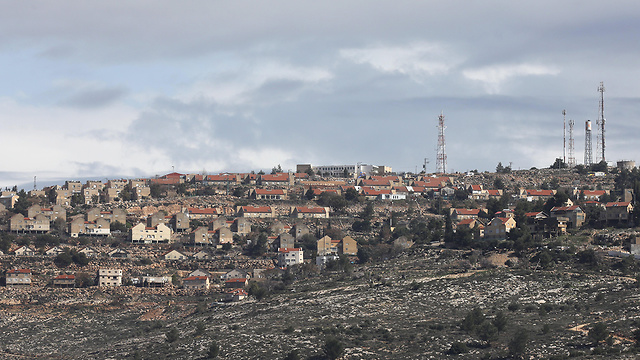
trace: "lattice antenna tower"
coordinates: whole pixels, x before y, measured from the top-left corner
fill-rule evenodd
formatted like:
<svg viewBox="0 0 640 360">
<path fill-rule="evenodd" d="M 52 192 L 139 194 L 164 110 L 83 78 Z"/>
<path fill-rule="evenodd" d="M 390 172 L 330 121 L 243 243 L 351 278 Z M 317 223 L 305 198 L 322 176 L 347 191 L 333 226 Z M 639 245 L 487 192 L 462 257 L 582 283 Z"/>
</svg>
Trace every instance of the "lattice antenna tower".
<svg viewBox="0 0 640 360">
<path fill-rule="evenodd" d="M 591 136 L 592 129 L 591 120 L 587 120 L 585 123 L 585 145 L 584 162 L 584 166 L 591 166 L 593 161 L 592 160 L 592 134 Z"/>
<path fill-rule="evenodd" d="M 438 136 L 437 159 L 437 166 L 436 173 L 446 173 L 446 166 L 447 158 L 446 151 L 444 130 L 446 129 L 444 124 L 445 118 L 442 111 L 438 118 Z"/>
<path fill-rule="evenodd" d="M 606 161 L 605 154 L 605 128 L 604 105 L 604 93 L 605 89 L 602 81 L 598 88 L 600 94 L 599 105 L 598 118 L 596 124 L 598 129 L 597 142 L 597 147 L 596 154 L 597 162 Z"/>
<path fill-rule="evenodd" d="M 568 124 L 569 126 L 569 132 L 568 153 L 568 167 L 573 169 L 576 165 L 576 161 L 574 151 L 574 140 L 573 136 L 574 120 L 570 119 Z"/>
<path fill-rule="evenodd" d="M 563 160 L 564 164 L 567 164 L 566 149 L 566 110 L 563 109 L 562 111 L 563 117 Z"/>
</svg>

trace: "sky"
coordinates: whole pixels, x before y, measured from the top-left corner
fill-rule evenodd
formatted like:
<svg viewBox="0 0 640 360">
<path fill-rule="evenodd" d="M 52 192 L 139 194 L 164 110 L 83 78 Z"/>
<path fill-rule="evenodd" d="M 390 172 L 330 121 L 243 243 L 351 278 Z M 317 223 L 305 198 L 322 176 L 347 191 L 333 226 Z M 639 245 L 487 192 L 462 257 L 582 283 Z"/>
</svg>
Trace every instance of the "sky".
<svg viewBox="0 0 640 360">
<path fill-rule="evenodd" d="M 640 161 L 640 147 L 636 146 L 640 128 L 640 79 L 638 35 L 640 31 L 640 4 L 636 1 L 394 1 L 361 0 L 189 1 L 0 1 L 0 117 L 4 150 L 0 170 L 0 188 L 32 183 L 35 175 L 40 184 L 69 180 L 149 177 L 173 172 L 214 174 L 224 172 L 268 171 L 275 166 L 295 171 L 296 164 L 326 165 L 363 163 L 389 166 L 399 172 L 420 171 L 426 157 L 428 172 L 436 171 L 439 114 L 445 115 L 447 171 L 494 170 L 499 161 L 518 169 L 549 167 L 563 152 L 563 108 L 568 121 L 575 120 L 574 141 L 576 163 L 584 162 L 585 120 L 593 120 L 593 150 L 595 158 L 600 81 L 605 85 L 606 160 L 613 162 L 624 159 Z"/>
</svg>

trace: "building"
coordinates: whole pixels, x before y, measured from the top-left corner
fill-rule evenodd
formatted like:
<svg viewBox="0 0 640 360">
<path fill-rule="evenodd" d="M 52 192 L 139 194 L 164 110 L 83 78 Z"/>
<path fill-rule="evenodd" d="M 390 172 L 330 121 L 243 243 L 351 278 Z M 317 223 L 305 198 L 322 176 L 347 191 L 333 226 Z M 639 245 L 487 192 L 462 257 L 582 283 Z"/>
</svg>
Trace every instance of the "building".
<svg viewBox="0 0 640 360">
<path fill-rule="evenodd" d="M 303 263 L 303 250 L 300 248 L 280 248 L 278 251 L 278 266 L 285 267 L 289 266 Z"/>
<path fill-rule="evenodd" d="M 41 233 L 45 233 L 50 231 L 50 222 L 48 218 L 43 214 L 39 214 L 32 218 L 28 217 L 25 217 L 21 214 L 14 214 L 10 219 L 10 231 L 15 232 L 20 232 Z"/>
<path fill-rule="evenodd" d="M 614 223 L 627 223 L 632 221 L 632 217 L 633 205 L 629 202 L 608 202 L 605 206 L 605 212 L 603 212 L 601 220 Z"/>
<path fill-rule="evenodd" d="M 78 237 L 79 235 L 92 236 L 108 236 L 111 234 L 109 221 L 103 218 L 99 218 L 95 221 L 86 221 L 81 218 L 75 218 L 69 225 L 69 229 L 68 229 L 70 237 Z"/>
<path fill-rule="evenodd" d="M 576 228 L 580 227 L 584 224 L 586 216 L 585 212 L 577 205 L 572 205 L 574 206 L 554 207 L 550 210 L 550 217 L 554 218 L 559 217 L 566 217 L 568 220 L 567 226 L 569 227 Z"/>
<path fill-rule="evenodd" d="M 184 260 L 188 259 L 188 256 L 176 250 L 172 250 L 162 255 L 164 260 L 176 261 L 179 260 Z"/>
<path fill-rule="evenodd" d="M 30 269 L 11 269 L 6 272 L 6 286 L 12 287 L 13 286 L 30 286 L 32 282 L 32 274 Z"/>
<path fill-rule="evenodd" d="M 340 246 L 341 246 L 341 252 L 346 255 L 357 255 L 358 251 L 358 246 L 357 241 L 350 237 L 351 236 L 347 236 L 342 239 Z"/>
<path fill-rule="evenodd" d="M 183 279 L 183 286 L 185 289 L 204 290 L 208 290 L 210 287 L 210 282 L 208 277 L 206 276 L 190 276 L 188 277 Z"/>
<path fill-rule="evenodd" d="M 329 207 L 307 207 L 298 206 L 294 207 L 291 207 L 290 212 L 290 216 L 294 218 L 304 219 L 309 218 L 329 218 L 329 211 L 330 211 Z"/>
<path fill-rule="evenodd" d="M 90 222 L 94 222 L 100 218 L 106 219 L 109 223 L 117 221 L 123 224 L 126 224 L 126 212 L 122 209 L 116 208 L 110 211 L 102 211 L 97 208 L 91 208 L 87 213 L 86 220 Z"/>
<path fill-rule="evenodd" d="M 123 272 L 121 269 L 103 268 L 98 270 L 98 283 L 100 287 L 113 287 L 122 286 L 122 282 Z"/>
<path fill-rule="evenodd" d="M 516 227 L 516 223 L 513 217 L 495 217 L 485 228 L 484 235 L 485 239 L 504 239 L 507 237 L 507 233 L 512 229 Z"/>
<path fill-rule="evenodd" d="M 75 275 L 71 274 L 62 274 L 54 277 L 53 276 L 52 282 L 52 286 L 60 288 L 74 288 L 75 286 Z"/>
<path fill-rule="evenodd" d="M 260 218 L 275 218 L 275 213 L 274 209 L 268 206 L 259 207 L 249 206 L 238 206 L 236 210 L 237 216 L 241 217 Z"/>
<path fill-rule="evenodd" d="M 287 191 L 284 189 L 255 189 L 251 191 L 249 198 L 256 200 L 286 200 L 288 199 L 287 195 Z"/>
<path fill-rule="evenodd" d="M 130 238 L 133 244 L 134 243 L 155 244 L 160 243 L 166 243 L 170 242 L 172 232 L 170 228 L 163 224 L 159 224 L 154 227 L 146 227 L 144 223 L 140 223 L 130 229 Z"/>
</svg>

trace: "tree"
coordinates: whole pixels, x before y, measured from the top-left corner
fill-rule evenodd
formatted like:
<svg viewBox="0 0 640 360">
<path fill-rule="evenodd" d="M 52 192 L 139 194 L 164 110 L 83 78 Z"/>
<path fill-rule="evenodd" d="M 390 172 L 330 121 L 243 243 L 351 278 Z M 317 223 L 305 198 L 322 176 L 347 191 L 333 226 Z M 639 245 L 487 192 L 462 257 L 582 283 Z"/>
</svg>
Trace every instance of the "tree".
<svg viewBox="0 0 640 360">
<path fill-rule="evenodd" d="M 562 158 L 556 158 L 554 163 L 550 166 L 550 169 L 563 169 L 567 167 L 567 165 L 563 160 Z"/>
<path fill-rule="evenodd" d="M 604 340 L 609 336 L 609 332 L 607 328 L 607 325 L 601 322 L 597 322 L 599 323 L 595 323 L 588 333 L 588 337 L 594 342 L 594 346 L 597 346 L 600 342 Z"/>
<path fill-rule="evenodd" d="M 344 345 L 337 339 L 333 337 L 328 337 L 325 341 L 323 348 L 323 351 L 327 359 L 334 360 L 339 358 L 342 354 L 344 350 Z"/>
<path fill-rule="evenodd" d="M 348 168 L 344 168 L 343 174 L 343 178 L 349 178 L 349 173 L 347 169 Z"/>
<path fill-rule="evenodd" d="M 76 206 L 80 205 L 84 205 L 85 201 L 85 196 L 80 193 L 76 193 L 78 194 L 73 194 L 71 198 L 71 206 L 75 207 Z"/>
<path fill-rule="evenodd" d="M 513 357 L 521 358 L 524 353 L 525 352 L 529 337 L 528 331 L 522 328 L 520 328 L 515 332 L 514 336 L 508 344 L 509 352 Z"/>
<path fill-rule="evenodd" d="M 121 223 L 123 222 L 118 221 L 114 221 L 110 223 L 110 231 L 113 232 L 120 231 L 118 232 L 124 233 L 128 231 L 126 224 Z"/>
<path fill-rule="evenodd" d="M 272 174 L 282 173 L 283 171 L 280 164 L 278 164 L 277 167 L 273 167 L 271 173 Z"/>
<path fill-rule="evenodd" d="M 311 187 L 306 191 L 305 196 L 305 198 L 308 200 L 313 200 L 315 198 L 315 194 L 313 188 Z"/>
<path fill-rule="evenodd" d="M 178 340 L 180 335 L 178 330 L 174 327 L 171 328 L 171 329 L 166 332 L 166 341 L 170 343 L 172 343 Z"/>
<path fill-rule="evenodd" d="M 298 351 L 296 350 L 292 350 L 282 359 L 285 360 L 300 360 L 301 358 Z"/>
<path fill-rule="evenodd" d="M 496 189 L 504 189 L 505 187 L 504 181 L 500 177 L 496 177 L 493 183 L 493 187 Z"/>
<path fill-rule="evenodd" d="M 13 210 L 14 212 L 19 213 L 25 216 L 25 218 L 28 214 L 28 209 L 31 205 L 28 200 L 28 196 L 24 189 L 21 189 L 18 193 L 17 195 L 19 196 L 17 200 L 14 205 Z"/>
<path fill-rule="evenodd" d="M 499 333 L 505 329 L 508 322 L 506 315 L 501 311 L 499 311 L 496 315 L 494 319 L 492 320 L 492 324 L 495 326 Z"/>
<path fill-rule="evenodd" d="M 71 254 L 67 251 L 64 252 L 59 254 L 58 254 L 54 260 L 55 265 L 59 267 L 60 268 L 65 268 L 69 266 L 73 261 Z"/>
<path fill-rule="evenodd" d="M 356 189 L 352 187 L 349 187 L 345 192 L 344 196 L 347 201 L 356 201 L 358 198 L 358 193 Z"/>
<path fill-rule="evenodd" d="M 207 354 L 208 359 L 214 359 L 218 356 L 220 352 L 220 348 L 218 344 L 214 341 L 209 347 Z"/>
</svg>

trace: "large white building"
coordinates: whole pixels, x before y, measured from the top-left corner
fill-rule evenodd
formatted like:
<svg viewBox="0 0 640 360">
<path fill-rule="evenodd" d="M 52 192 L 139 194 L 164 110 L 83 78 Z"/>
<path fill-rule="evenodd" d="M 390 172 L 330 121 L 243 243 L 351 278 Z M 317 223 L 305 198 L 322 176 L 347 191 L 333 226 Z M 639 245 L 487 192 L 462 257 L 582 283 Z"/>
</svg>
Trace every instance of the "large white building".
<svg viewBox="0 0 640 360">
<path fill-rule="evenodd" d="M 300 248 L 280 248 L 278 254 L 278 265 L 282 267 L 299 264 L 303 264 L 303 250 Z"/>
<path fill-rule="evenodd" d="M 334 165 L 312 166 L 311 167 L 315 174 L 321 174 L 325 176 L 338 177 L 344 177 L 345 168 L 350 177 L 355 177 L 377 175 L 383 175 L 392 172 L 391 167 L 370 165 L 361 163 L 356 164 L 346 165 Z"/>
</svg>

